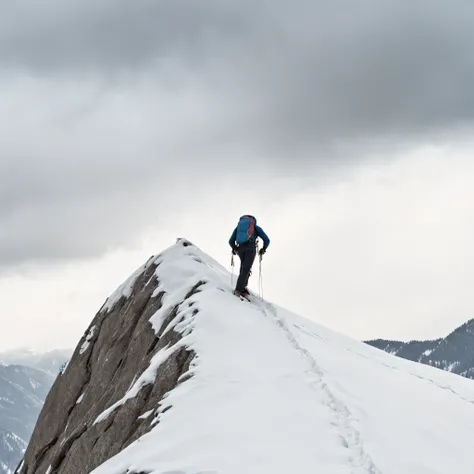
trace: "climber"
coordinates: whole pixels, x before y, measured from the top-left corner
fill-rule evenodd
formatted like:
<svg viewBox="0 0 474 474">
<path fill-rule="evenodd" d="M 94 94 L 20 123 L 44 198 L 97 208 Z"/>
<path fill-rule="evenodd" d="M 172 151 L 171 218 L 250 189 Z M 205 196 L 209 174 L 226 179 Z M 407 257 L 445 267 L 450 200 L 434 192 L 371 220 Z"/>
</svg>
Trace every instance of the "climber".
<svg viewBox="0 0 474 474">
<path fill-rule="evenodd" d="M 240 271 L 234 294 L 245 297 L 249 295 L 247 288 L 248 282 L 253 264 L 256 256 L 257 242 L 259 236 L 263 241 L 263 248 L 259 250 L 259 255 L 261 259 L 266 251 L 270 243 L 270 239 L 258 225 L 255 217 L 250 215 L 243 215 L 240 219 L 230 238 L 229 243 L 232 249 L 233 256 L 237 254 L 241 260 Z"/>
</svg>

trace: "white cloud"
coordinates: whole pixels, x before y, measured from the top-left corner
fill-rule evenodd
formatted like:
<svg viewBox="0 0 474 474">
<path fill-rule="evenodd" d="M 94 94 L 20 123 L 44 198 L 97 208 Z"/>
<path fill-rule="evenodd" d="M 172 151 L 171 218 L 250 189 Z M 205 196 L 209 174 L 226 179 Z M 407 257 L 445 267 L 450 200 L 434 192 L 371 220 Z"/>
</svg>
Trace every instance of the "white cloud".
<svg viewBox="0 0 474 474">
<path fill-rule="evenodd" d="M 474 284 L 474 185 L 474 164 L 471 159 L 474 146 L 461 142 L 443 147 L 424 146 L 412 151 L 388 164 L 367 166 L 349 170 L 339 181 L 330 180 L 324 185 L 315 186 L 309 181 L 298 192 L 291 186 L 285 190 L 286 179 L 265 183 L 261 175 L 249 175 L 247 181 L 222 182 L 224 190 L 214 195 L 195 194 L 189 212 L 172 215 L 164 226 L 157 226 L 136 240 L 136 246 L 113 252 L 102 258 L 59 266 L 37 267 L 21 273 L 5 275 L 0 280 L 0 297 L 3 303 L 1 347 L 28 345 L 41 348 L 58 347 L 75 344 L 107 296 L 139 265 L 151 255 L 174 243 L 176 237 L 187 237 L 227 266 L 230 261 L 227 241 L 239 215 L 245 212 L 253 212 L 273 241 L 263 264 L 265 296 L 295 311 L 354 337 L 427 338 L 443 335 L 472 316 L 472 288 Z M 256 289 L 257 269 L 255 265 L 252 283 Z M 165 203 L 156 203 L 157 217 Z"/>
<path fill-rule="evenodd" d="M 285 216 L 292 235 L 274 246 L 265 273 L 269 296 L 281 300 L 283 304 L 334 328 L 360 338 L 381 337 L 426 338 L 439 336 L 472 316 L 471 289 L 474 282 L 474 253 L 471 249 L 474 236 L 474 164 L 471 159 L 473 148 L 455 147 L 436 148 L 428 146 L 412 151 L 403 158 L 389 164 L 358 169 L 353 176 L 320 192 L 309 191 L 294 198 L 279 213 Z M 279 225 L 277 235 L 285 235 L 284 227 Z"/>
</svg>

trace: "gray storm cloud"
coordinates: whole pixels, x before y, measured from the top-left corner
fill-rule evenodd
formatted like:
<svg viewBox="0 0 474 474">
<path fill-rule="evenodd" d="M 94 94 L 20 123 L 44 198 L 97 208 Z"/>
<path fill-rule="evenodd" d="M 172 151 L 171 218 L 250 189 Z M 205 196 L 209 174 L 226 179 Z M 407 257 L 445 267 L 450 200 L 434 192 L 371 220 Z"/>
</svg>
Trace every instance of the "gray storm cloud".
<svg viewBox="0 0 474 474">
<path fill-rule="evenodd" d="M 0 55 L 4 68 L 15 67 L 27 68 L 34 74 L 56 75 L 67 74 L 80 76 L 85 73 L 109 76 L 124 71 L 131 73 L 146 70 L 160 81 L 160 71 L 172 61 L 181 66 L 181 74 L 203 76 L 216 91 L 216 101 L 221 93 L 246 99 L 253 103 L 256 111 L 255 121 L 264 120 L 263 135 L 273 139 L 282 136 L 292 142 L 330 141 L 361 134 L 420 132 L 429 128 L 471 119 L 474 103 L 472 84 L 474 77 L 474 57 L 471 46 L 474 34 L 474 4 L 461 0 L 449 2 L 423 0 L 413 3 L 382 0 L 320 2 L 304 0 L 293 1 L 179 0 L 125 2 L 105 0 L 101 2 L 51 0 L 46 2 L 25 1 L 3 6 L 0 30 Z"/>
<path fill-rule="evenodd" d="M 189 175 L 203 170 L 222 175 L 235 172 L 235 155 L 249 162 L 272 162 L 278 171 L 290 167 L 303 175 L 307 167 L 362 160 L 374 142 L 395 145 L 436 137 L 459 126 L 470 126 L 474 112 L 474 55 L 472 51 L 474 24 L 474 4 L 464 0 L 449 2 L 423 0 L 407 3 L 393 0 L 281 1 L 191 0 L 133 1 L 51 0 L 43 2 L 24 0 L 0 6 L 0 97 L 4 106 L 0 111 L 0 168 L 2 179 L 0 194 L 0 261 L 8 265 L 30 258 L 66 258 L 100 253 L 108 244 L 123 243 L 146 222 L 152 201 L 178 193 L 178 186 L 171 190 L 157 186 L 158 179 L 170 183 L 184 168 Z M 122 209 L 129 209 L 121 218 L 131 220 L 127 227 L 118 218 L 107 221 L 103 215 L 119 216 Z"/>
</svg>

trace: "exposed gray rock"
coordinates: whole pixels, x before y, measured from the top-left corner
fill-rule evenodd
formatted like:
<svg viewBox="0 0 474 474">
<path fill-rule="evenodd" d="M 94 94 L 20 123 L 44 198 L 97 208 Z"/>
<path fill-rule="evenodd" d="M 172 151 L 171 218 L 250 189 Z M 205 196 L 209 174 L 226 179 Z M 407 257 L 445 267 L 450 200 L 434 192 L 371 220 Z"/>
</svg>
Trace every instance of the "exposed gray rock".
<svg viewBox="0 0 474 474">
<path fill-rule="evenodd" d="M 176 343 L 182 338 L 178 332 L 170 330 L 163 334 L 164 329 L 176 316 L 178 306 L 170 310 L 159 334 L 155 334 L 149 321 L 151 316 L 162 306 L 163 293 L 152 296 L 159 284 L 155 274 L 157 266 L 156 259 L 151 259 L 133 283 L 131 295 L 119 298 L 110 309 L 104 306 L 97 314 L 85 333 L 63 373 L 58 377 L 46 400 L 25 455 L 21 474 L 45 474 L 51 466 L 50 474 L 86 474 L 110 458 L 151 429 L 156 409 L 165 394 L 183 380 L 195 354 L 184 346 L 177 349 L 158 369 L 155 383 L 143 386 L 137 396 L 131 398 L 114 410 L 105 420 L 95 423 L 98 416 L 122 398 L 133 384 L 138 374 L 142 374 L 149 366 L 154 355 L 163 348 Z M 198 284 L 180 304 L 186 304 L 186 300 L 200 288 Z M 141 416 L 152 410 L 152 414 L 146 418 Z"/>
<path fill-rule="evenodd" d="M 458 374 L 467 378 L 474 379 L 474 319 L 471 319 L 448 335 L 447 337 L 434 340 L 405 342 L 385 340 L 380 339 L 369 341 L 367 343 L 380 349 L 403 358 L 418 362 Z"/>
</svg>

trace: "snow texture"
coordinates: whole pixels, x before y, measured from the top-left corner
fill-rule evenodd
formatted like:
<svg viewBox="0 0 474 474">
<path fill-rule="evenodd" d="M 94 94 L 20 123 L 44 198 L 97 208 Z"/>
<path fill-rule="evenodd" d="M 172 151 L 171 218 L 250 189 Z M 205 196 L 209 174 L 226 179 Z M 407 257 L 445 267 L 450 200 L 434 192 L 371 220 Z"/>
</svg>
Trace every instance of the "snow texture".
<svg viewBox="0 0 474 474">
<path fill-rule="evenodd" d="M 150 410 L 148 411 L 142 415 L 137 418 L 139 419 L 145 419 L 152 415 L 154 411 L 155 410 Z"/>
<path fill-rule="evenodd" d="M 89 347 L 90 346 L 90 342 L 92 339 L 95 333 L 96 327 L 94 326 L 92 326 L 89 331 L 84 342 L 81 347 L 80 352 L 81 355 L 85 353 Z"/>
<path fill-rule="evenodd" d="M 63 364 L 64 365 L 60 367 L 59 371 L 60 375 L 64 375 L 68 367 L 69 363 L 71 359 L 69 359 Z"/>
<path fill-rule="evenodd" d="M 454 362 L 448 365 L 446 368 L 447 371 L 452 372 L 459 364 L 459 362 L 457 361 L 455 362 Z"/>
<path fill-rule="evenodd" d="M 216 262 L 186 241 L 182 240 L 156 258 L 159 293 L 164 292 L 163 306 L 151 319 L 153 329 L 159 330 L 169 309 L 180 304 L 176 319 L 167 327 L 184 334 L 181 342 L 198 354 L 190 370 L 193 376 L 177 386 L 156 409 L 154 418 L 150 417 L 151 431 L 96 469 L 93 474 L 147 473 L 152 474 L 278 474 L 299 473 L 352 474 L 468 474 L 474 473 L 474 458 L 470 455 L 474 425 L 474 385 L 472 381 L 453 374 L 396 357 L 332 331 L 253 296 L 248 303 L 232 295 L 230 274 Z M 95 423 L 103 421 L 117 407 L 136 395 L 143 386 L 154 382 L 157 369 L 177 347 L 167 347 L 158 353 L 122 399 L 99 416 Z M 119 294 L 126 294 L 131 285 L 129 280 L 120 289 Z M 200 283 L 200 291 L 185 299 L 190 290 Z"/>
</svg>

